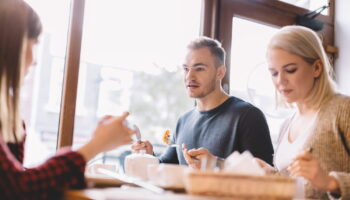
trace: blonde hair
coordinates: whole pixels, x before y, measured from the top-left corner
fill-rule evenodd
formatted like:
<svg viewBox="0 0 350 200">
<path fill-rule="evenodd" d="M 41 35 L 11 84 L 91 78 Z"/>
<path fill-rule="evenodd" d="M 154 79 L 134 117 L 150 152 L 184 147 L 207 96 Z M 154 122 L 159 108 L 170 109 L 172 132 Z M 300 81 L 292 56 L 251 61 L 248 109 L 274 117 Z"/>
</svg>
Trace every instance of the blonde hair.
<svg viewBox="0 0 350 200">
<path fill-rule="evenodd" d="M 329 97 L 335 94 L 335 84 L 331 76 L 332 74 L 332 67 L 324 49 L 322 45 L 322 42 L 318 35 L 312 30 L 308 28 L 300 26 L 293 25 L 291 26 L 286 26 L 280 29 L 271 39 L 268 45 L 267 51 L 274 49 L 282 49 L 288 52 L 301 57 L 305 61 L 308 63 L 313 64 L 319 59 L 322 63 L 322 71 L 319 77 L 316 78 L 314 84 L 313 88 L 310 94 L 306 100 L 307 105 L 312 108 L 319 109 L 323 102 Z M 278 105 L 288 105 L 276 91 L 276 97 Z"/>
<path fill-rule="evenodd" d="M 20 115 L 19 107 L 20 95 L 20 89 L 24 73 L 24 65 L 28 39 L 37 39 L 41 32 L 41 23 L 37 15 L 28 4 L 21 0 L 1 0 L 0 3 L 0 135 L 4 142 L 18 142 L 22 140 L 24 135 L 23 124 Z"/>
</svg>

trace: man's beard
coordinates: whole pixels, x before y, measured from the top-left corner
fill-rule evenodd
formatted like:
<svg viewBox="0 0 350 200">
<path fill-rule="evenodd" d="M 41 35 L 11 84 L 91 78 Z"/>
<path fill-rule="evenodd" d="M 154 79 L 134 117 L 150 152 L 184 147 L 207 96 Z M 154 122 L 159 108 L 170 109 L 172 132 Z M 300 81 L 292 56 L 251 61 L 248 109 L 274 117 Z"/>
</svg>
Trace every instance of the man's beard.
<svg viewBox="0 0 350 200">
<path fill-rule="evenodd" d="M 196 95 L 190 96 L 191 97 L 196 99 L 200 99 L 205 97 L 210 94 L 215 90 L 216 86 L 216 83 L 215 76 L 210 83 L 210 84 L 207 85 L 207 88 L 203 89 L 205 90 Z"/>
</svg>

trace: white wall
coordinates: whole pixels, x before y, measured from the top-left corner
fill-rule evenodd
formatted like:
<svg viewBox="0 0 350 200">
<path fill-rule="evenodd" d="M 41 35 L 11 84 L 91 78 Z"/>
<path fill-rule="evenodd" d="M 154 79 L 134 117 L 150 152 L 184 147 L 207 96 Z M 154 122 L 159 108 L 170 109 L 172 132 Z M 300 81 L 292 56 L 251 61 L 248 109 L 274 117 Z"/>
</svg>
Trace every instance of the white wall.
<svg viewBox="0 0 350 200">
<path fill-rule="evenodd" d="M 340 91 L 345 94 L 350 95 L 350 0 L 336 0 L 335 14 L 335 44 L 339 49 L 339 56 L 335 64 L 336 78 Z"/>
</svg>

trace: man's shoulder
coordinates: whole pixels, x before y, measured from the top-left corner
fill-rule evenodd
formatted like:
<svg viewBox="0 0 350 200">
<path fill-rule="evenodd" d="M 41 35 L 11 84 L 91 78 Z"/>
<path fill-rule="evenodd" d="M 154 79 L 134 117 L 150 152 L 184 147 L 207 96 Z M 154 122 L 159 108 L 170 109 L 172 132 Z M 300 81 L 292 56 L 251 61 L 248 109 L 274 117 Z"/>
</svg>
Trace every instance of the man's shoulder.
<svg viewBox="0 0 350 200">
<path fill-rule="evenodd" d="M 192 116 L 196 111 L 195 107 L 194 109 L 193 107 L 192 109 L 188 111 L 182 115 L 180 116 L 179 121 L 182 120 L 186 119 Z"/>
<path fill-rule="evenodd" d="M 252 112 L 256 111 L 260 111 L 260 109 L 250 103 L 239 98 L 234 96 L 230 96 L 228 100 L 229 102 L 228 107 L 227 111 L 228 110 L 232 111 L 233 110 L 237 112 L 243 112 L 252 111 Z"/>
</svg>

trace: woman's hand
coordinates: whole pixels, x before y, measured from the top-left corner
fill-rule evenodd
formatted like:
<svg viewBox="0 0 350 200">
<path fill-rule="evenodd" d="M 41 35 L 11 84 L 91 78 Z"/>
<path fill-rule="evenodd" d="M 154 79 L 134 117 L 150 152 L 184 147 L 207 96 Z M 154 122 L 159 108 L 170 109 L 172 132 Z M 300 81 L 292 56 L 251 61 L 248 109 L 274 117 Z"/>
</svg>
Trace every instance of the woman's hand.
<svg viewBox="0 0 350 200">
<path fill-rule="evenodd" d="M 141 150 L 145 150 L 147 154 L 151 154 L 152 156 L 153 152 L 153 148 L 152 144 L 148 141 L 138 141 L 134 143 L 131 147 L 131 149 L 135 152 L 139 152 Z"/>
<path fill-rule="evenodd" d="M 95 156 L 99 153 L 111 150 L 119 146 L 128 144 L 132 142 L 132 135 L 136 132 L 130 129 L 126 126 L 124 122 L 129 114 L 130 113 L 124 113 L 122 116 L 118 117 L 107 116 L 100 120 L 96 128 L 90 141 L 79 149 L 78 152 L 82 154 L 86 160 L 89 160 Z"/>
<path fill-rule="evenodd" d="M 315 187 L 321 190 L 330 192 L 339 193 L 339 185 L 335 178 L 331 176 L 329 176 L 327 172 L 322 169 L 319 163 L 311 154 L 307 152 L 303 152 L 303 153 L 297 155 L 293 162 L 289 167 L 290 175 L 293 176 L 298 176 L 303 177 L 307 180 Z"/>
<path fill-rule="evenodd" d="M 185 159 L 187 163 L 191 168 L 196 169 L 201 169 L 202 163 L 206 164 L 205 168 L 211 168 L 215 167 L 215 162 L 216 164 L 217 157 L 211 154 L 208 150 L 204 148 L 192 149 L 188 151 L 186 146 L 184 143 L 182 146 L 182 151 Z"/>
<path fill-rule="evenodd" d="M 257 162 L 260 167 L 264 170 L 266 174 L 272 174 L 276 172 L 275 168 L 270 165 L 266 162 L 265 161 L 258 158 L 254 158 L 254 161 Z"/>
</svg>

